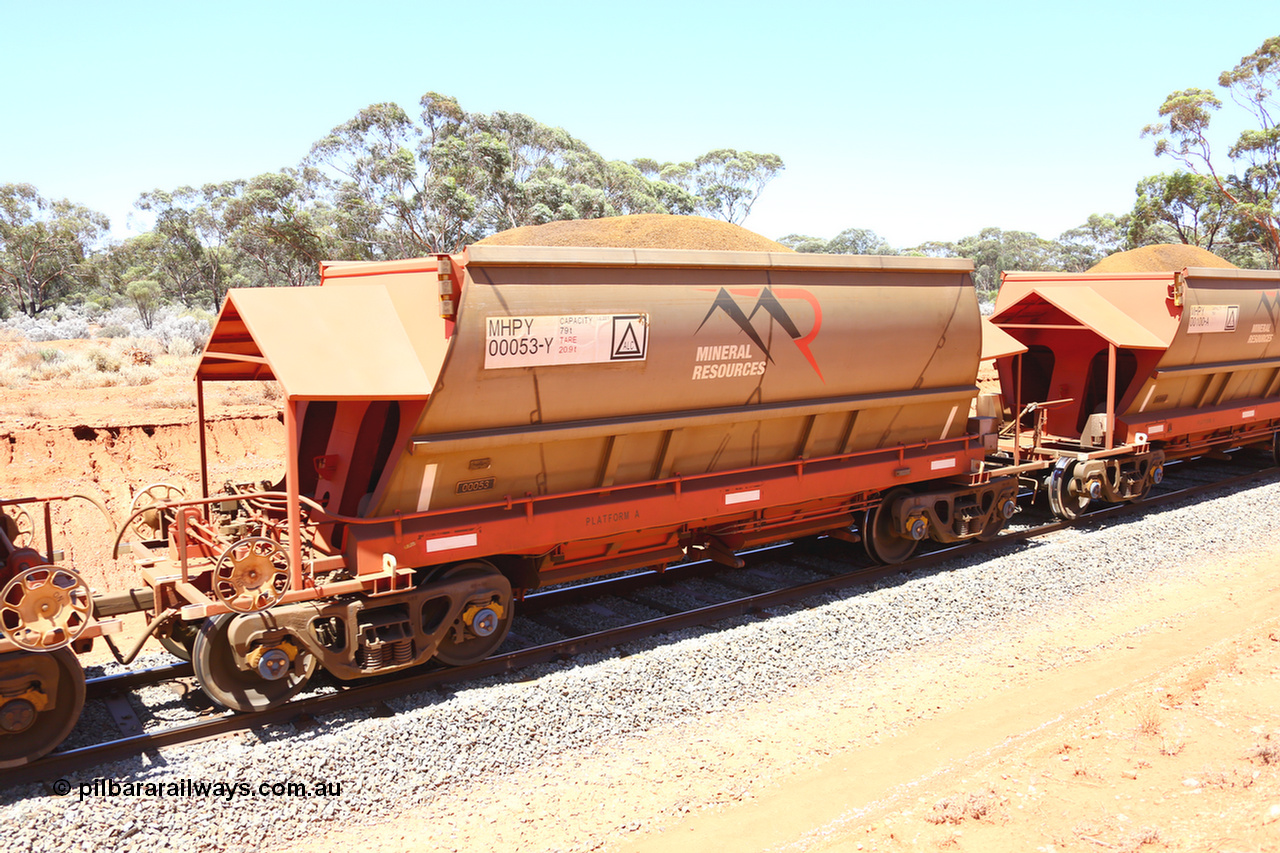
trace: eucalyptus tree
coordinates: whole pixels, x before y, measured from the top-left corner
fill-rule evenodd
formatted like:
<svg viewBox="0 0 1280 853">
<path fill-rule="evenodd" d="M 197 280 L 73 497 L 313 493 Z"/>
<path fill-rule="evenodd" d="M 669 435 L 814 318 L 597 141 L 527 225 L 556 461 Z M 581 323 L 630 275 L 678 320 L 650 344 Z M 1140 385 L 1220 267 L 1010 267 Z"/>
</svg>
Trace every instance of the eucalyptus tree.
<svg viewBox="0 0 1280 853">
<path fill-rule="evenodd" d="M 128 283 L 125 289 L 126 295 L 133 304 L 144 327 L 148 330 L 153 328 L 157 312 L 163 303 L 162 290 L 160 283 L 154 280 L 140 279 Z"/>
<path fill-rule="evenodd" d="M 778 242 L 800 253 L 828 253 L 828 248 L 829 241 L 826 239 L 798 233 L 793 233 L 777 238 Z"/>
<path fill-rule="evenodd" d="M 1139 181 L 1135 189 L 1136 201 L 1129 219 L 1128 238 L 1132 245 L 1139 246 L 1157 243 L 1179 242 L 1211 250 L 1227 240 L 1227 227 L 1231 218 L 1215 183 L 1209 177 L 1177 169 L 1173 174 L 1160 174 L 1146 177 Z"/>
<path fill-rule="evenodd" d="M 895 255 L 900 253 L 871 229 L 851 227 L 844 230 L 829 240 L 798 234 L 793 234 L 780 238 L 779 242 L 799 252 L 804 253 L 856 254 L 871 255 Z"/>
<path fill-rule="evenodd" d="M 341 245 L 355 257 L 403 257 L 456 249 L 493 231 L 558 218 L 577 218 L 601 215 L 605 206 L 574 178 L 599 169 L 603 161 L 586 146 L 558 128 L 550 128 L 520 114 L 498 112 L 490 116 L 466 113 L 453 98 L 430 92 L 422 97 L 420 119 L 416 124 L 397 104 L 385 103 L 368 106 L 313 146 L 306 163 L 320 170 L 330 184 Z"/>
<path fill-rule="evenodd" d="M 415 149 L 422 130 L 414 126 L 406 113 L 394 102 L 367 106 L 313 145 L 305 163 L 316 168 L 332 199 L 339 254 L 348 259 L 376 259 L 380 257 L 405 257 L 429 251 L 435 245 L 434 232 L 443 224 L 427 214 L 427 210 L 446 201 L 444 197 L 461 192 L 458 187 L 428 186 L 418 166 Z M 442 138 L 448 131 L 442 127 L 438 133 Z"/>
<path fill-rule="evenodd" d="M 232 248 L 249 260 L 253 272 L 246 271 L 255 283 L 268 286 L 318 284 L 320 262 L 334 256 L 331 232 L 332 218 L 328 207 L 315 198 L 315 176 L 306 169 L 285 169 L 276 172 L 264 173 L 244 182 L 236 182 L 226 185 L 227 192 L 219 196 L 220 213 Z"/>
<path fill-rule="evenodd" d="M 937 257 L 960 257 L 972 259 L 975 265 L 974 284 L 979 291 L 989 292 L 998 289 L 1002 273 L 1011 270 L 1058 270 L 1062 268 L 1062 252 L 1060 244 L 1028 232 L 1003 230 L 995 227 L 983 228 L 977 235 L 968 236 L 954 242 L 928 242 L 908 250 L 906 254 L 918 254 Z"/>
<path fill-rule="evenodd" d="M 695 212 L 737 224 L 745 220 L 766 186 L 786 166 L 779 155 L 723 148 L 710 151 L 689 162 L 665 164 L 658 169 L 657 174 L 662 181 L 684 187 L 696 200 Z M 653 161 L 639 161 L 648 164 Z"/>
<path fill-rule="evenodd" d="M 217 311 L 230 285 L 316 284 L 320 261 L 334 255 L 334 217 L 330 208 L 316 194 L 317 177 L 312 170 L 288 168 L 254 177 L 207 183 L 198 189 L 187 185 L 171 191 L 157 190 L 141 194 L 135 206 L 154 215 L 155 223 L 147 241 L 130 245 L 130 276 L 157 282 L 165 300 L 179 300 L 187 306 L 203 304 Z"/>
<path fill-rule="evenodd" d="M 1061 234 L 1056 241 L 1059 258 L 1052 268 L 1069 272 L 1084 272 L 1109 255 L 1131 248 L 1128 236 L 1130 215 L 1091 214 L 1085 223 Z"/>
<path fill-rule="evenodd" d="M 1146 125 L 1141 135 L 1154 138 L 1156 154 L 1177 160 L 1194 173 L 1209 177 L 1220 196 L 1223 205 L 1237 221 L 1233 225 L 1236 241 L 1253 241 L 1265 253 L 1271 267 L 1280 267 L 1280 128 L 1276 88 L 1280 81 L 1280 36 L 1273 36 L 1218 79 L 1218 85 L 1251 116 L 1255 125 L 1244 130 L 1226 152 L 1226 162 L 1214 149 L 1209 128 L 1213 113 L 1221 109 L 1223 101 L 1208 89 L 1191 88 L 1171 93 L 1158 110 L 1162 121 Z"/>
<path fill-rule="evenodd" d="M 169 191 L 157 189 L 141 194 L 135 204 L 137 208 L 154 216 L 154 225 L 149 235 L 153 238 L 144 242 L 136 241 L 130 248 L 146 251 L 147 280 L 154 281 L 165 298 L 178 300 L 190 308 L 201 293 L 212 291 L 215 299 L 220 300 L 222 293 L 218 285 L 222 275 L 222 260 L 219 255 L 222 233 L 209 225 L 218 219 L 209 206 L 214 195 L 211 184 L 205 193 L 188 186 Z"/>
<path fill-rule="evenodd" d="M 421 98 L 416 120 L 393 102 L 366 107 L 314 145 L 304 164 L 317 169 L 333 202 L 335 226 L 345 257 L 402 257 L 456 249 L 496 231 L 562 219 L 585 219 L 633 213 L 691 213 L 700 203 L 690 186 L 661 179 L 655 161 L 649 166 L 607 159 L 572 134 L 523 114 L 511 112 L 475 113 L 466 111 L 451 97 L 430 91 Z"/>
<path fill-rule="evenodd" d="M 613 210 L 620 215 L 659 213 L 682 215 L 693 214 L 697 205 L 697 198 L 687 190 L 679 185 L 647 177 L 645 171 L 634 164 L 616 160 L 605 162 L 602 175 L 604 191 Z"/>
<path fill-rule="evenodd" d="M 474 164 L 487 177 L 487 191 L 481 195 L 478 216 L 482 230 L 497 231 L 559 219 L 582 219 L 599 218 L 612 212 L 603 189 L 604 159 L 587 145 L 561 128 L 547 126 L 523 114 L 499 111 L 489 115 L 477 114 L 469 116 L 470 134 L 478 137 L 481 148 L 488 156 Z M 429 160 L 435 153 L 424 146 L 422 156 Z"/>
<path fill-rule="evenodd" d="M 67 199 L 51 200 L 43 197 L 32 184 L 0 184 L 0 290 L 24 313 L 34 317 L 49 304 L 73 291 L 78 286 L 93 279 L 94 273 L 89 263 L 90 253 L 109 229 L 109 219 L 104 215 Z"/>
</svg>

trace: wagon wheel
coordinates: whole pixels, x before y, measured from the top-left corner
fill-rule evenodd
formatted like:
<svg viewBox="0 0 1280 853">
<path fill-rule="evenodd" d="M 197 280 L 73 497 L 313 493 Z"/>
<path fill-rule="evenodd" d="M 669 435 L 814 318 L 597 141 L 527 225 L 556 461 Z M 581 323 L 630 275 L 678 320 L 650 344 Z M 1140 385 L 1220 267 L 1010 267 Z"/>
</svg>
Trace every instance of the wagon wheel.
<svg viewBox="0 0 1280 853">
<path fill-rule="evenodd" d="M 0 511 L 0 524 L 3 528 L 5 534 L 16 548 L 22 548 L 30 545 L 34 537 L 34 524 L 31 516 L 25 509 L 17 508 L 10 511 Z"/>
<path fill-rule="evenodd" d="M 0 655 L 0 678 L 10 672 L 47 671 L 50 661 L 56 669 L 56 687 L 42 680 L 24 694 L 0 699 L 0 770 L 26 765 L 47 754 L 66 738 L 78 720 L 85 701 L 85 680 L 82 667 L 72 650 L 63 648 L 49 654 L 18 652 Z"/>
<path fill-rule="evenodd" d="M 55 566 L 44 565 L 31 568 L 15 576 L 0 593 L 0 632 L 20 648 L 29 651 L 51 651 L 64 648 L 80 636 L 91 622 L 92 599 L 89 588 L 76 572 Z"/>
<path fill-rule="evenodd" d="M 862 531 L 864 546 L 869 556 L 877 562 L 888 565 L 895 565 L 909 559 L 919 544 L 917 540 L 902 536 L 895 528 L 892 517 L 892 506 L 899 499 L 910 494 L 910 490 L 904 487 L 891 490 L 884 495 L 879 505 L 868 510 Z"/>
<path fill-rule="evenodd" d="M 1072 459 L 1059 459 L 1049 475 L 1046 489 L 1051 510 L 1057 516 L 1066 520 L 1078 519 L 1090 507 L 1091 499 L 1088 494 L 1071 494 L 1070 485 L 1073 469 L 1077 463 Z"/>
<path fill-rule="evenodd" d="M 228 637 L 231 623 L 237 616 L 233 614 L 222 614 L 205 620 L 194 640 L 191 657 L 194 672 L 203 691 L 215 702 L 234 711 L 247 712 L 263 711 L 284 703 L 301 691 L 316 668 L 316 658 L 304 650 L 296 649 L 292 663 L 278 669 L 260 666 L 246 671 L 238 666 Z M 267 654 L 285 654 L 276 648 Z M 264 675 L 264 669 L 273 676 Z"/>
<path fill-rule="evenodd" d="M 213 570 L 212 591 L 218 600 L 237 613 L 247 613 L 266 609 L 278 603 L 290 587 L 289 559 L 286 551 L 274 540 L 262 537 L 252 537 L 237 541 L 220 556 Z"/>
<path fill-rule="evenodd" d="M 489 563 L 476 561 L 453 566 L 439 576 L 439 580 L 454 580 L 468 577 L 491 578 L 507 591 L 483 600 L 469 601 L 438 645 L 434 659 L 448 666 L 464 666 L 484 660 L 497 649 L 505 639 L 513 620 L 513 604 L 506 579 Z"/>
<path fill-rule="evenodd" d="M 167 483 L 159 482 L 147 486 L 136 495 L 131 504 L 130 515 L 145 508 L 147 511 L 139 515 L 130 522 L 131 529 L 143 540 L 153 540 L 161 538 L 166 525 L 160 505 L 184 499 L 186 495 L 180 487 Z"/>
</svg>

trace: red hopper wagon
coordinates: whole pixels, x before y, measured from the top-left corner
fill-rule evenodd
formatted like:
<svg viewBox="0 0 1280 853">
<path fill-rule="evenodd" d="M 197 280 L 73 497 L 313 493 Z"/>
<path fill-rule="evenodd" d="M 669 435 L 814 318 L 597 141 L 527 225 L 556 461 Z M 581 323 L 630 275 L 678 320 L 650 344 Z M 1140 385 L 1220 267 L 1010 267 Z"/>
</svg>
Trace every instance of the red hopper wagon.
<svg viewBox="0 0 1280 853">
<path fill-rule="evenodd" d="M 967 261 L 615 249 L 473 247 L 463 254 L 399 262 L 325 264 L 322 288 L 237 290 L 229 295 L 198 369 L 197 381 L 275 379 L 284 388 L 287 477 L 268 493 L 173 503 L 163 554 L 138 546 L 144 574 L 169 634 L 184 622 L 205 620 L 191 650 L 200 680 L 217 702 L 244 710 L 271 706 L 297 691 L 317 663 L 341 678 L 354 678 L 427 662 L 460 664 L 486 657 L 502 642 L 518 595 L 542 584 L 672 563 L 697 552 L 734 565 L 734 551 L 754 544 L 823 533 L 854 540 L 861 536 L 881 560 L 900 561 L 927 535 L 948 542 L 994 531 L 1012 510 L 1012 483 L 990 480 L 982 461 L 994 437 L 969 428 L 981 332 Z"/>
<path fill-rule="evenodd" d="M 1164 461 L 1265 442 L 1275 451 L 1280 419 L 1280 343 L 1274 340 L 1280 316 L 1280 272 L 1216 268 L 1189 268 L 1175 272 L 1094 273 L 1006 273 L 991 322 L 1019 343 L 1020 354 L 1007 347 L 997 362 L 1008 425 L 1000 445 L 1006 457 L 1023 468 L 1041 468 L 1050 504 L 1061 516 L 1076 517 L 1094 500 L 1137 501 L 1160 479 Z"/>
</svg>

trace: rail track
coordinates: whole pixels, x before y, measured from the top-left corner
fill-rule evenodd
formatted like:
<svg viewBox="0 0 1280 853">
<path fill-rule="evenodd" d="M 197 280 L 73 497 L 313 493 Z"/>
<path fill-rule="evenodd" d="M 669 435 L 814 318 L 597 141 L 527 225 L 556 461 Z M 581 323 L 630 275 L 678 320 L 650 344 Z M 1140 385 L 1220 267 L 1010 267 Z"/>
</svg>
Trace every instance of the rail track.
<svg viewBox="0 0 1280 853">
<path fill-rule="evenodd" d="M 933 567 L 957 556 L 970 556 L 1075 526 L 1090 526 L 1207 492 L 1276 478 L 1280 468 L 1245 468 L 1261 457 L 1242 450 L 1226 459 L 1200 459 L 1169 465 L 1166 480 L 1140 503 L 1103 506 L 1074 521 L 1059 521 L 1033 507 L 993 541 L 938 548 L 895 566 L 855 564 L 850 544 L 833 540 L 777 545 L 742 554 L 747 566 L 734 570 L 708 560 L 685 563 L 662 572 L 644 571 L 541 591 L 525 597 L 512 633 L 498 655 L 471 666 L 444 669 L 415 669 L 349 685 L 330 679 L 317 679 L 316 689 L 278 708 L 254 714 L 216 713 L 193 682 L 190 663 L 176 663 L 88 679 L 87 699 L 102 703 L 120 733 L 103 741 L 64 749 L 29 765 L 0 772 L 0 788 L 79 775 L 99 765 L 190 742 L 246 730 L 287 725 L 301 728 L 318 717 L 357 707 L 383 708 L 389 699 L 425 691 L 446 691 L 451 687 L 681 630 L 754 614 L 818 595 L 872 582 L 899 573 Z M 187 720 L 146 730 L 131 694 L 167 683 L 179 685 L 183 694 L 204 701 L 188 702 Z"/>
</svg>

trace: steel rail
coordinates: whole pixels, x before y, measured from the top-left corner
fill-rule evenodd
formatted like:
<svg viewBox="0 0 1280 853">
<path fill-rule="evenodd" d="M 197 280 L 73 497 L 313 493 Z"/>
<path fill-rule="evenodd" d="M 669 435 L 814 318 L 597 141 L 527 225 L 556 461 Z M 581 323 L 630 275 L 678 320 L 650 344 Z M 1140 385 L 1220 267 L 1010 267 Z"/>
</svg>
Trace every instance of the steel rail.
<svg viewBox="0 0 1280 853">
<path fill-rule="evenodd" d="M 648 570 L 627 575 L 593 580 L 568 586 L 529 593 L 520 601 L 519 616 L 534 616 L 553 608 L 606 595 L 617 595 L 650 586 L 657 580 L 681 580 L 693 577 L 711 575 L 725 570 L 725 567 L 708 559 L 685 562 L 661 571 Z M 86 700 L 92 700 L 193 676 L 193 668 L 190 662 L 177 662 L 138 670 L 86 678 Z M 744 556 L 787 549 L 791 543 L 782 543 L 739 552 Z"/>
</svg>

